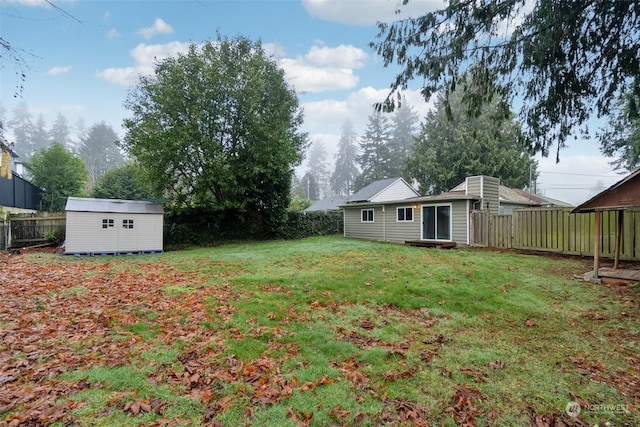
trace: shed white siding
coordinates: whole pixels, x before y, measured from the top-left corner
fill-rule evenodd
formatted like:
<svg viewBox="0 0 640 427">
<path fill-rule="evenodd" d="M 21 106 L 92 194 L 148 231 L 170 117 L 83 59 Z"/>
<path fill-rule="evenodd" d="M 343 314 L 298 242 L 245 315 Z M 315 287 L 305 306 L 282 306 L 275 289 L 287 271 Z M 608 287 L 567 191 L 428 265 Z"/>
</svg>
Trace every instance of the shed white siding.
<svg viewBox="0 0 640 427">
<path fill-rule="evenodd" d="M 65 253 L 70 254 L 136 253 L 143 252 L 163 252 L 163 216 L 161 207 L 158 203 L 131 201 L 112 201 L 97 199 L 70 198 L 67 204 L 67 219 L 65 249 Z"/>
</svg>

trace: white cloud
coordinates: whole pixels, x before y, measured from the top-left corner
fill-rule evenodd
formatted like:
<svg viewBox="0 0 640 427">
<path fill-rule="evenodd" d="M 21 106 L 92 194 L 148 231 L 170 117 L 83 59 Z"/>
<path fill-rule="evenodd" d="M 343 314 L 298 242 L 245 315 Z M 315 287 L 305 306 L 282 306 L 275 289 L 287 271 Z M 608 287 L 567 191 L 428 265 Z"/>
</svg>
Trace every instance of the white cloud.
<svg viewBox="0 0 640 427">
<path fill-rule="evenodd" d="M 71 71 L 72 67 L 71 65 L 66 65 L 68 66 L 55 66 L 49 69 L 45 74 L 54 76 L 57 75 L 65 74 Z"/>
<path fill-rule="evenodd" d="M 354 69 L 362 68 L 367 57 L 366 53 L 361 49 L 348 45 L 342 45 L 335 47 L 313 45 L 305 55 L 294 58 L 281 58 L 279 64 L 285 72 L 288 80 L 299 92 L 322 92 L 332 90 L 344 90 L 354 88 L 360 80 L 354 73 Z"/>
<path fill-rule="evenodd" d="M 443 0 L 412 0 L 405 6 L 401 6 L 402 0 L 302 0 L 305 10 L 312 16 L 325 20 L 358 25 L 372 25 L 379 21 L 384 22 L 388 22 L 404 18 L 424 15 L 427 12 L 435 10 L 444 6 Z M 398 9 L 402 10 L 400 14 L 395 13 Z"/>
<path fill-rule="evenodd" d="M 154 64 L 158 61 L 184 53 L 188 50 L 190 43 L 176 42 L 161 44 L 149 45 L 142 43 L 138 45 L 130 51 L 130 56 L 135 60 L 135 65 L 124 67 L 113 67 L 97 72 L 95 76 L 113 84 L 129 86 L 136 83 L 140 75 L 151 75 L 154 71 Z"/>
<path fill-rule="evenodd" d="M 51 5 L 44 0 L 5 0 L 6 3 L 13 4 L 36 7 L 40 6 L 41 7 L 50 7 Z"/>
<path fill-rule="evenodd" d="M 106 34 L 108 39 L 113 39 L 121 37 L 121 35 L 115 28 L 111 28 Z"/>
<path fill-rule="evenodd" d="M 111 13 L 108 9 L 104 14 L 103 16 L 103 20 L 106 22 L 108 22 L 111 18 Z"/>
<path fill-rule="evenodd" d="M 302 104 L 305 120 L 305 130 L 311 133 L 320 133 L 329 129 L 340 134 L 344 120 L 348 119 L 352 122 L 355 131 L 359 134 L 363 133 L 368 121 L 369 116 L 373 111 L 373 105 L 384 100 L 388 93 L 388 89 L 376 89 L 372 87 L 365 87 L 348 95 L 345 100 L 328 99 L 320 101 L 309 102 Z M 407 90 L 404 94 L 406 101 L 406 105 L 410 105 L 422 119 L 433 106 L 433 102 L 425 102 L 419 91 L 413 91 Z"/>
<path fill-rule="evenodd" d="M 156 18 L 153 25 L 149 27 L 143 28 L 138 31 L 139 36 L 140 34 L 144 39 L 149 39 L 159 34 L 170 34 L 174 32 L 173 28 L 163 20 L 160 18 Z"/>
</svg>

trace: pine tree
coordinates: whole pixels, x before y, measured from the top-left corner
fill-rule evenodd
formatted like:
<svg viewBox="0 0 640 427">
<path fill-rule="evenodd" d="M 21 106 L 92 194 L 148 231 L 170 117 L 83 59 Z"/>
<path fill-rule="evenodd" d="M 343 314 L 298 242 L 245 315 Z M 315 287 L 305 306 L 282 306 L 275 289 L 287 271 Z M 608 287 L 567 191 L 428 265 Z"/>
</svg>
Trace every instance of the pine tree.
<svg viewBox="0 0 640 427">
<path fill-rule="evenodd" d="M 347 119 L 343 125 L 341 137 L 338 146 L 338 152 L 335 157 L 336 157 L 335 169 L 331 177 L 331 185 L 334 195 L 349 195 L 353 189 L 355 181 L 360 172 L 357 166 L 357 135 L 353 129 L 352 123 Z"/>
<path fill-rule="evenodd" d="M 317 199 L 311 199 L 313 200 L 317 200 L 330 194 L 327 159 L 327 152 L 322 142 L 317 141 L 312 144 L 309 154 L 307 165 L 308 165 L 307 172 L 314 176 L 319 192 Z"/>
<path fill-rule="evenodd" d="M 377 180 L 391 177 L 392 173 L 392 161 L 389 143 L 391 138 L 391 126 L 387 117 L 383 112 L 375 112 L 369 116 L 369 121 L 364 135 L 361 139 L 360 148 L 362 153 L 357 157 L 358 162 L 362 169 L 361 175 L 356 179 L 354 190 L 358 190 L 371 183 Z"/>
<path fill-rule="evenodd" d="M 34 152 L 40 150 L 49 146 L 50 141 L 49 137 L 49 133 L 46 128 L 46 124 L 42 114 L 39 114 L 38 118 L 33 128 L 33 132 L 31 138 L 31 145 Z"/>
<path fill-rule="evenodd" d="M 15 141 L 15 145 L 14 149 L 24 160 L 28 160 L 33 153 L 32 138 L 34 127 L 31 114 L 25 101 L 21 103 L 17 105 L 13 112 L 13 118 L 8 124 L 13 133 Z"/>
<path fill-rule="evenodd" d="M 58 113 L 55 120 L 52 125 L 49 131 L 49 140 L 52 142 L 57 142 L 69 149 L 75 148 L 70 142 L 69 136 L 70 130 L 68 125 L 67 120 L 63 114 Z"/>
<path fill-rule="evenodd" d="M 406 171 L 406 165 L 408 160 L 411 156 L 414 140 L 419 130 L 419 116 L 412 106 L 403 101 L 402 107 L 396 109 L 392 117 L 392 129 L 391 139 L 389 144 L 392 157 L 391 172 L 391 176 L 404 176 Z"/>
</svg>

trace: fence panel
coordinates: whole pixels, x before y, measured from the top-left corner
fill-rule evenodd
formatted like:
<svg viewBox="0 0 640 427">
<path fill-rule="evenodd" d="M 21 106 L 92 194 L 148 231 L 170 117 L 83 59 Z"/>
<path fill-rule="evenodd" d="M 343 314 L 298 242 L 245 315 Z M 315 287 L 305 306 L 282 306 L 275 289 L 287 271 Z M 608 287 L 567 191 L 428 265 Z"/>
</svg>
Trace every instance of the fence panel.
<svg viewBox="0 0 640 427">
<path fill-rule="evenodd" d="M 489 244 L 491 247 L 502 248 L 512 248 L 513 226 L 512 215 L 491 215 L 490 228 Z"/>
<path fill-rule="evenodd" d="M 14 214 L 10 216 L 11 238 L 9 244 L 12 247 L 19 247 L 32 246 L 49 242 L 49 236 L 54 236 L 63 240 L 65 235 L 66 227 L 66 218 L 65 214 L 36 213 L 38 214 Z"/>
<path fill-rule="evenodd" d="M 489 215 L 487 211 L 481 210 L 474 211 L 471 211 L 469 216 L 470 224 L 469 237 L 471 246 L 485 246 L 489 245 L 489 231 L 490 227 L 489 222 Z"/>
<path fill-rule="evenodd" d="M 535 208 L 514 210 L 512 218 L 512 247 L 518 249 L 555 252 L 572 255 L 593 256 L 595 229 L 595 213 L 577 214 L 571 214 L 571 208 Z M 622 228 L 620 258 L 627 260 L 640 260 L 640 211 L 632 211 L 628 210 L 622 212 Z M 618 211 L 604 211 L 602 215 L 601 231 L 599 236 L 601 245 L 601 256 L 613 258 L 615 254 L 616 238 L 618 222 Z M 491 228 L 490 233 L 492 237 L 488 244 L 495 247 L 506 247 L 503 236 L 506 231 L 503 216 L 492 216 L 489 224 Z"/>
</svg>

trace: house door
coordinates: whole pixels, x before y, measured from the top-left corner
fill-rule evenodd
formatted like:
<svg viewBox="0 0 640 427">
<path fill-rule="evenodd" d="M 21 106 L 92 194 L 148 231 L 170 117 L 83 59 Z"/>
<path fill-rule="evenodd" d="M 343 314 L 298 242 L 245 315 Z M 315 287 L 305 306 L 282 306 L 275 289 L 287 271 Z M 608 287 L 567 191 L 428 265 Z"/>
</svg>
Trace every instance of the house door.
<svg viewBox="0 0 640 427">
<path fill-rule="evenodd" d="M 430 205 L 422 207 L 422 240 L 438 240 L 451 241 L 451 205 Z"/>
</svg>

